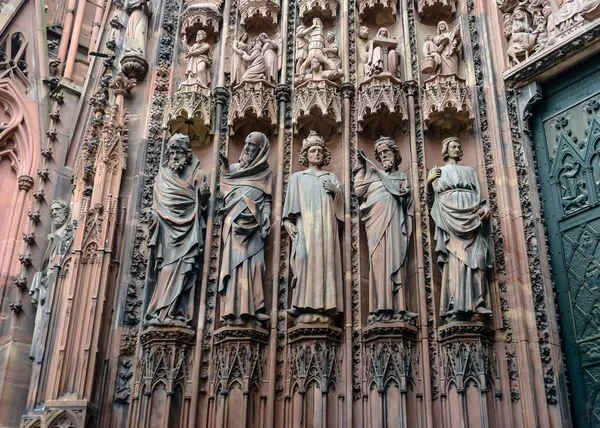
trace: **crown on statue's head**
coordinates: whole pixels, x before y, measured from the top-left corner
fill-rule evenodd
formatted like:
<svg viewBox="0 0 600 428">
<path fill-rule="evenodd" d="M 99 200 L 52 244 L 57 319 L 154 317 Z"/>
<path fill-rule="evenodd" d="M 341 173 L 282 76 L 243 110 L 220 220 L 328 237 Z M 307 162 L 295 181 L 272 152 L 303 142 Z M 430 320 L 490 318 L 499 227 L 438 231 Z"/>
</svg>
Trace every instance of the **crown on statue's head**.
<svg viewBox="0 0 600 428">
<path fill-rule="evenodd" d="M 315 145 L 319 145 L 323 147 L 325 147 L 325 142 L 323 138 L 324 137 L 319 136 L 314 130 L 311 130 L 307 138 L 303 140 L 302 145 L 302 149 L 308 148 Z"/>
</svg>

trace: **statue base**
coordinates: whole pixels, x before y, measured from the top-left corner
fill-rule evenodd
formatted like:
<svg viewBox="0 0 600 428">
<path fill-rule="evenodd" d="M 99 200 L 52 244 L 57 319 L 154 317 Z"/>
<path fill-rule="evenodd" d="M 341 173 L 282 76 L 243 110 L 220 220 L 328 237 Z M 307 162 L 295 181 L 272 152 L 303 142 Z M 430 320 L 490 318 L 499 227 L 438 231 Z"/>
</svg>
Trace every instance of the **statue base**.
<svg viewBox="0 0 600 428">
<path fill-rule="evenodd" d="M 139 79 L 144 76 L 148 69 L 148 64 L 145 58 L 141 55 L 136 54 L 132 53 L 126 53 L 121 57 L 120 62 L 121 70 L 123 74 L 129 78 L 134 78 Z"/>
<path fill-rule="evenodd" d="M 493 382 L 492 368 L 494 363 L 493 338 L 494 331 L 485 324 L 480 322 L 452 322 L 438 328 L 438 333 L 441 355 L 441 359 L 443 366 L 441 372 L 447 374 L 440 380 L 442 397 L 446 397 L 447 385 L 451 385 L 452 388 L 456 387 L 457 392 L 463 394 L 466 389 L 468 380 L 474 381 L 480 393 L 484 394 L 492 388 Z"/>
<path fill-rule="evenodd" d="M 378 323 L 374 323 L 368 326 L 363 329 L 363 341 L 366 343 L 376 342 L 380 340 L 401 339 L 416 341 L 418 332 L 417 327 L 406 322 L 383 323 L 379 322 Z"/>
<path fill-rule="evenodd" d="M 428 79 L 424 82 L 423 93 L 423 118 L 425 125 L 425 129 L 431 131 L 436 135 L 443 133 L 448 133 L 452 135 L 457 135 L 462 130 L 471 131 L 474 118 L 469 96 L 469 92 L 465 80 L 458 77 L 454 74 L 448 75 L 437 75 Z"/>
<path fill-rule="evenodd" d="M 168 129 L 171 134 L 179 132 L 189 136 L 192 146 L 201 146 L 207 142 L 207 136 L 212 132 L 212 111 L 214 102 L 210 90 L 197 84 L 182 84 L 169 100 L 165 109 L 164 118 L 163 129 Z"/>
</svg>

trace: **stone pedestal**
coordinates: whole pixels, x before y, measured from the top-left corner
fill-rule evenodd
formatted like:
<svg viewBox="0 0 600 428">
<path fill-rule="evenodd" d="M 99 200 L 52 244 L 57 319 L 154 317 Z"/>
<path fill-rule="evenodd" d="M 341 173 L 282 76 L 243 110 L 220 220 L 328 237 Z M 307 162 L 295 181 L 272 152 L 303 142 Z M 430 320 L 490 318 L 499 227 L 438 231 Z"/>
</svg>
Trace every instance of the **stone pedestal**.
<svg viewBox="0 0 600 428">
<path fill-rule="evenodd" d="M 493 331 L 486 324 L 469 322 L 453 322 L 438 328 L 438 332 L 440 348 L 440 360 L 442 364 L 440 375 L 440 393 L 442 401 L 442 409 L 446 416 L 455 420 L 457 426 L 461 426 L 469 420 L 469 414 L 482 414 L 482 418 L 487 418 L 487 414 L 493 414 L 492 409 L 488 413 L 486 407 L 490 405 L 490 400 L 486 393 L 494 389 L 495 378 L 494 373 L 496 373 L 492 339 Z M 453 406 L 452 403 L 460 403 L 460 406 Z"/>
<path fill-rule="evenodd" d="M 373 23 L 378 26 L 390 25 L 395 22 L 397 13 L 397 0 L 359 0 L 357 4 L 361 23 Z"/>
<path fill-rule="evenodd" d="M 374 323 L 363 329 L 363 355 L 366 362 L 365 372 L 366 377 L 363 381 L 363 396 L 368 396 L 372 406 L 376 411 L 369 414 L 370 426 L 385 426 L 392 425 L 394 421 L 403 420 L 401 426 L 413 426 L 410 421 L 415 420 L 417 410 L 410 404 L 416 401 L 416 391 L 414 373 L 418 371 L 417 327 L 400 321 L 395 323 Z"/>
<path fill-rule="evenodd" d="M 209 90 L 198 85 L 181 85 L 177 92 L 169 99 L 165 110 L 163 128 L 169 130 L 171 135 L 177 132 L 179 132 L 189 136 L 193 146 L 202 145 L 206 142 L 206 138 L 212 129 L 212 123 L 213 99 Z"/>
<path fill-rule="evenodd" d="M 465 80 L 453 75 L 437 75 L 425 81 L 423 89 L 423 117 L 426 129 L 436 134 L 447 133 L 457 136 L 459 131 L 464 130 L 470 131 L 472 128 L 472 123 L 474 119 L 469 94 Z"/>
<path fill-rule="evenodd" d="M 382 135 L 393 135 L 397 129 L 402 128 L 408 119 L 406 102 L 406 98 L 402 88 L 401 81 L 388 73 L 384 73 L 369 78 L 362 82 L 358 91 L 358 102 L 357 107 L 359 131 L 369 138 L 374 139 Z"/>
<path fill-rule="evenodd" d="M 295 96 L 293 108 L 293 121 L 295 134 L 305 138 L 312 129 L 327 141 L 335 134 L 340 131 L 341 117 L 341 101 L 339 93 L 338 86 L 329 80 L 323 80 L 317 81 L 312 80 L 299 84 L 295 89 Z"/>
<path fill-rule="evenodd" d="M 146 60 L 143 56 L 134 54 L 133 53 L 129 53 L 122 56 L 119 62 L 120 62 L 121 72 L 129 78 L 134 78 L 138 79 L 142 78 L 145 74 L 148 68 L 148 64 Z"/>
<path fill-rule="evenodd" d="M 269 137 L 275 130 L 277 125 L 277 111 L 275 99 L 275 85 L 266 81 L 246 81 L 241 83 L 233 89 L 232 94 L 228 117 L 228 124 L 232 135 L 239 133 L 244 136 L 253 131 L 262 132 Z"/>
<path fill-rule="evenodd" d="M 339 416 L 342 410 L 336 391 L 343 394 L 343 389 L 339 384 L 342 380 L 342 352 L 341 348 L 342 330 L 332 325 L 317 323 L 313 324 L 300 324 L 288 330 L 289 356 L 289 372 L 288 376 L 291 385 L 286 403 L 289 414 L 293 416 L 293 420 L 306 420 L 306 426 L 340 426 Z"/>
<path fill-rule="evenodd" d="M 140 345 L 142 352 L 136 368 L 134 386 L 129 412 L 128 427 L 142 428 L 160 426 L 179 426 L 189 405 L 191 390 L 191 380 L 190 371 L 192 367 L 195 338 L 195 332 L 187 328 L 151 326 L 145 329 L 140 335 Z"/>
<path fill-rule="evenodd" d="M 216 386 L 216 414 L 217 426 L 230 426 L 232 418 L 240 418 L 238 426 L 251 426 L 250 421 L 261 413 L 262 387 L 266 366 L 268 335 L 268 331 L 257 326 L 233 327 L 227 326 L 214 332 L 214 375 Z"/>
</svg>

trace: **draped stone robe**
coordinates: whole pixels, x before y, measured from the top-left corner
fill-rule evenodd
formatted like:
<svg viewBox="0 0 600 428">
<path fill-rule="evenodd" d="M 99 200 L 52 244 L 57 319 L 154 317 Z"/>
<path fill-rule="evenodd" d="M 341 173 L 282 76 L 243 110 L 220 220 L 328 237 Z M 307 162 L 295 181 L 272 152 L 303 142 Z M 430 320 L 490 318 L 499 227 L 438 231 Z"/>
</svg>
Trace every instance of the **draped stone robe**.
<svg viewBox="0 0 600 428">
<path fill-rule="evenodd" d="M 369 309 L 371 313 L 388 312 L 399 313 L 407 310 L 406 292 L 408 287 L 407 276 L 407 265 L 406 261 L 409 241 L 412 231 L 412 205 L 410 195 L 403 196 L 399 194 L 400 189 L 409 190 L 408 180 L 405 173 L 397 171 L 389 173 L 370 166 L 368 170 L 362 169 L 358 171 L 355 177 L 355 191 L 358 197 L 363 201 L 360 207 L 361 217 L 365 224 L 369 251 Z"/>
<path fill-rule="evenodd" d="M 453 164 L 448 164 L 440 168 L 443 175 L 433 183 L 434 194 L 428 193 L 427 200 L 430 210 L 430 214 L 436 225 L 435 233 L 437 260 L 442 273 L 440 315 L 442 319 L 456 315 L 468 315 L 476 312 L 480 308 L 490 309 L 489 303 L 487 271 L 493 266 L 494 258 L 491 225 L 489 220 L 481 221 L 477 212 L 486 204 L 481 198 L 478 180 L 474 168 Z"/>
<path fill-rule="evenodd" d="M 207 179 L 200 167 L 198 159 L 194 157 L 183 171 L 183 176 L 164 165 L 160 169 L 155 183 L 153 207 L 158 223 L 150 241 L 151 253 L 150 262 L 154 261 L 154 265 L 149 267 L 149 282 L 157 282 L 146 314 L 156 314 L 160 322 L 164 322 L 167 318 L 186 323 L 190 322 L 193 317 L 195 284 L 199 267 L 199 253 L 203 249 L 205 222 L 203 216 L 206 206 L 202 205 L 199 192 L 202 185 Z"/>
<path fill-rule="evenodd" d="M 267 163 L 269 150 L 263 149 L 248 168 L 241 169 L 239 163 L 231 165 L 228 172 L 221 173 L 221 191 L 225 196 L 224 207 L 218 211 L 224 217 L 222 237 L 224 245 L 219 282 L 219 291 L 222 295 L 220 313 L 223 318 L 240 318 L 246 316 L 254 317 L 257 312 L 264 312 L 264 291 L 263 282 L 265 272 L 263 226 L 262 219 L 263 213 L 270 215 L 271 207 L 272 172 Z"/>
<path fill-rule="evenodd" d="M 343 305 L 342 294 L 342 268 L 339 242 L 338 221 L 343 221 L 343 199 L 340 192 L 335 195 L 326 192 L 322 184 L 327 180 L 340 188 L 339 182 L 335 174 L 325 171 L 315 171 L 308 169 L 304 171 L 295 173 L 291 176 L 283 212 L 283 220 L 291 220 L 298 229 L 297 237 L 292 243 L 291 258 L 290 262 L 293 275 L 292 288 L 293 286 L 292 307 L 297 314 L 308 313 L 327 313 L 334 314 L 340 311 Z"/>
</svg>

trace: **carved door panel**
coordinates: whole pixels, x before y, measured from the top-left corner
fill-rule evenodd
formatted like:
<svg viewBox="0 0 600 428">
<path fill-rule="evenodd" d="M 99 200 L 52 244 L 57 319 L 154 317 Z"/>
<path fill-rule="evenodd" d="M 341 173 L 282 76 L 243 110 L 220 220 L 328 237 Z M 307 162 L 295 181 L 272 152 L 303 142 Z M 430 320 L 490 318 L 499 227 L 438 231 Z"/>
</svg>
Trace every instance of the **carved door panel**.
<svg viewBox="0 0 600 428">
<path fill-rule="evenodd" d="M 579 67 L 586 72 L 572 73 L 555 83 L 544 86 L 544 97 L 533 118 L 533 138 L 538 166 L 538 178 L 540 183 L 544 218 L 549 240 L 553 280 L 556 287 L 560 315 L 563 350 L 566 356 L 571 388 L 574 427 L 600 427 L 600 142 L 600 64 L 588 67 Z"/>
</svg>

